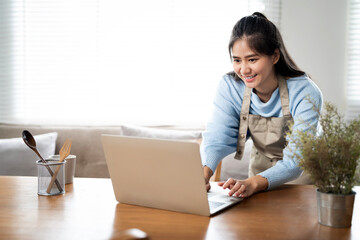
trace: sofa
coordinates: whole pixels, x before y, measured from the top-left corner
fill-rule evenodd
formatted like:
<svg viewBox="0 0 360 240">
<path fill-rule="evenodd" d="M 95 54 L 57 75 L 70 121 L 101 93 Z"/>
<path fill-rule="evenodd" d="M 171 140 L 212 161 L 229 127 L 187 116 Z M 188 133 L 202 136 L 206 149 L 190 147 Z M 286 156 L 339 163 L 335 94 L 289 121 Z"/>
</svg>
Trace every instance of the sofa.
<svg viewBox="0 0 360 240">
<path fill-rule="evenodd" d="M 185 140 L 201 142 L 201 134 L 204 129 L 189 129 L 170 127 L 147 127 L 127 125 L 111 126 L 64 126 L 42 125 L 29 125 L 7 124 L 0 124 L 0 175 L 14 175 L 29 176 L 36 175 L 36 167 L 35 160 L 39 159 L 35 153 L 25 145 L 21 138 L 22 130 L 27 130 L 34 135 L 40 153 L 46 159 L 49 155 L 58 154 L 61 147 L 67 138 L 72 140 L 71 154 L 76 156 L 76 164 L 75 177 L 109 178 L 109 174 L 106 163 L 101 141 L 101 134 L 136 136 L 153 138 Z M 225 180 L 229 177 L 234 177 L 240 179 L 247 178 L 248 164 L 252 142 L 248 141 L 246 146 L 243 161 L 234 160 L 233 153 L 223 159 L 221 169 L 218 173 L 217 180 Z M 22 168 L 19 166 L 27 166 Z M 31 167 L 32 171 L 28 171 Z"/>
</svg>

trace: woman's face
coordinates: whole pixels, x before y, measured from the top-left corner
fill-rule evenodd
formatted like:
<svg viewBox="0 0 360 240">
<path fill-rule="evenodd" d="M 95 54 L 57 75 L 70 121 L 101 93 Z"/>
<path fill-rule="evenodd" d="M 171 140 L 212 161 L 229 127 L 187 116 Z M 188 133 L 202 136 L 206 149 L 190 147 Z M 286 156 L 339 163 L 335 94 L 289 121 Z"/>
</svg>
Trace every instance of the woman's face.
<svg viewBox="0 0 360 240">
<path fill-rule="evenodd" d="M 262 55 L 259 54 L 250 49 L 246 39 L 238 39 L 234 44 L 232 48 L 233 67 L 236 74 L 243 80 L 247 87 L 251 88 L 255 88 L 257 90 L 265 91 L 273 86 L 273 84 L 277 82 L 274 66 L 279 59 L 278 55 L 278 49 L 272 56 Z"/>
</svg>

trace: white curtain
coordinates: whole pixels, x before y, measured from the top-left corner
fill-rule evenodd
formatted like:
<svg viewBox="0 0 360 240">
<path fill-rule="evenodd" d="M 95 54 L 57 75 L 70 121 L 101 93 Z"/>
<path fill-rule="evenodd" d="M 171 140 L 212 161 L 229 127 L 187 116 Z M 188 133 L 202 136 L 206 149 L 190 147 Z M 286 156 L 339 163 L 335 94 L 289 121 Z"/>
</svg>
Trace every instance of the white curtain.
<svg viewBox="0 0 360 240">
<path fill-rule="evenodd" d="M 279 26 L 280 22 L 280 0 L 273 1 L 235 0 L 220 1 L 212 0 L 139 0 L 129 1 L 107 0 L 5 0 L 0 2 L 0 122 L 12 123 L 61 124 L 115 124 L 128 123 L 146 125 L 204 125 L 210 113 L 216 86 L 222 75 L 231 70 L 231 65 L 227 50 L 227 45 L 233 25 L 242 17 L 256 11 L 262 11 Z"/>
</svg>

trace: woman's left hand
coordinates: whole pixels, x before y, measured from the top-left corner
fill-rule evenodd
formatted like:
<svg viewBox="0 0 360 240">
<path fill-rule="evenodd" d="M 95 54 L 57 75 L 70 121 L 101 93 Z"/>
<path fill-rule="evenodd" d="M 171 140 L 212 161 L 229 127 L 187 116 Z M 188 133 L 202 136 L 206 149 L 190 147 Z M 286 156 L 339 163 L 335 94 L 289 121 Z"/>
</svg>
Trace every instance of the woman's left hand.
<svg viewBox="0 0 360 240">
<path fill-rule="evenodd" d="M 249 197 L 255 193 L 267 189 L 268 185 L 268 183 L 267 179 L 259 175 L 257 175 L 244 180 L 238 180 L 231 178 L 224 182 L 219 182 L 218 185 L 223 187 L 223 189 L 227 189 L 226 188 L 230 189 L 229 194 L 228 192 L 229 197 L 234 195 L 238 197 Z"/>
</svg>

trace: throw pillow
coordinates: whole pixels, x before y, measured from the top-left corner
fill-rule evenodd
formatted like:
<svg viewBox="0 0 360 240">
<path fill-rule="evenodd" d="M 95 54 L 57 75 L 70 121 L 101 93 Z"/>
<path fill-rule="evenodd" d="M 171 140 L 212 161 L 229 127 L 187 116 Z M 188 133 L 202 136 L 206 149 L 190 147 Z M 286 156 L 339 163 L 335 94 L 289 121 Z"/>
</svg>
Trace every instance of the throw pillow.
<svg viewBox="0 0 360 240">
<path fill-rule="evenodd" d="M 40 158 L 24 143 L 22 138 L 11 138 L 9 139 L 0 139 L 0 175 L 17 176 L 37 176 L 37 167 L 36 162 Z M 55 154 L 56 141 L 58 133 L 54 132 L 50 133 L 39 135 L 34 136 L 39 153 L 45 158 L 48 156 Z"/>
</svg>

